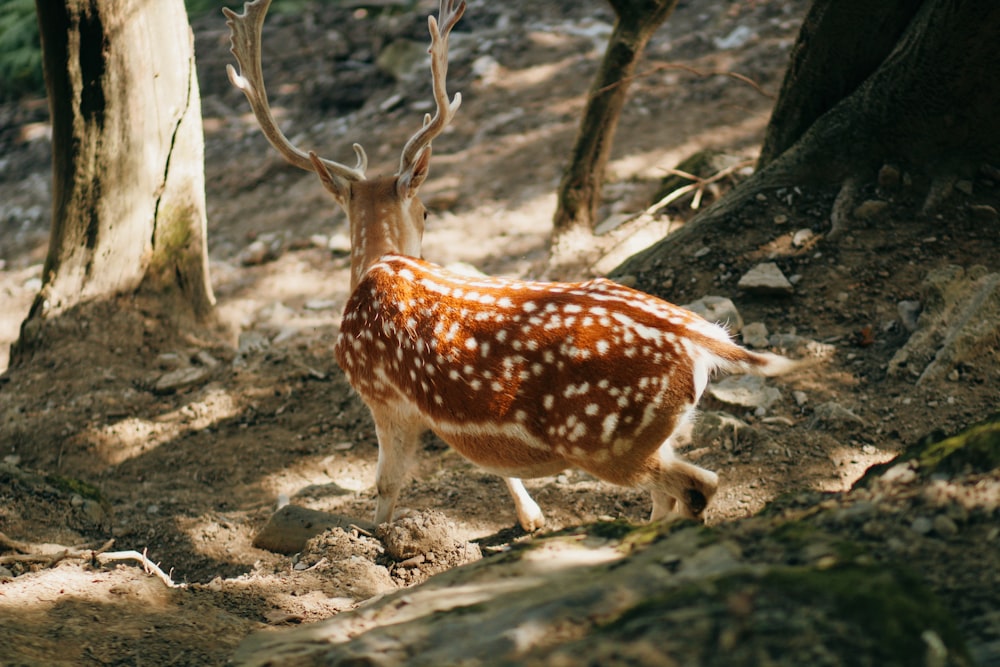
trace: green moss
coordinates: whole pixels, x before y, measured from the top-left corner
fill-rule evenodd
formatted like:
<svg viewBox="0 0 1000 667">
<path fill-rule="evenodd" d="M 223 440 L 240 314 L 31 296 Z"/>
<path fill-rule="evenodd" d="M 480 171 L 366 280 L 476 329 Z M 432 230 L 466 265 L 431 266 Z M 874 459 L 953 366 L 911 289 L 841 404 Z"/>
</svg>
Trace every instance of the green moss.
<svg viewBox="0 0 1000 667">
<path fill-rule="evenodd" d="M 929 438 L 922 442 L 915 457 L 918 461 L 923 472 L 937 471 L 946 472 L 958 472 L 967 466 L 976 472 L 984 472 L 1000 467 L 1000 413 L 986 420 L 973 425 L 950 437 L 941 438 Z"/>
<path fill-rule="evenodd" d="M 814 525 L 801 521 L 790 521 L 777 526 L 771 533 L 771 537 L 783 545 L 794 548 L 800 548 L 814 541 L 818 530 Z"/>
<path fill-rule="evenodd" d="M 956 625 L 938 601 L 917 577 L 897 569 L 852 564 L 825 569 L 806 567 L 776 567 L 761 575 L 745 572 L 684 584 L 645 599 L 596 631 L 618 643 L 663 638 L 663 628 L 671 628 L 669 643 L 663 646 L 664 655 L 700 655 L 699 665 L 760 665 L 763 657 L 777 665 L 814 664 L 817 656 L 823 656 L 826 664 L 904 666 L 926 664 L 927 646 L 924 633 L 932 631 L 943 641 L 948 651 L 948 665 L 972 664 Z"/>
<path fill-rule="evenodd" d="M 971 662 L 955 623 L 936 598 L 916 576 L 901 570 L 853 565 L 845 565 L 831 569 L 791 568 L 774 570 L 763 576 L 762 583 L 770 592 L 778 594 L 797 604 L 812 606 L 830 605 L 839 617 L 873 640 L 867 645 L 883 665 L 923 665 L 927 649 L 921 635 L 931 629 L 941 638 L 951 654 L 966 663 Z"/>
<path fill-rule="evenodd" d="M 45 477 L 45 481 L 52 486 L 65 493 L 70 494 L 76 494 L 85 499 L 92 500 L 103 505 L 106 501 L 98 488 L 90 483 L 77 479 L 53 474 Z"/>
</svg>

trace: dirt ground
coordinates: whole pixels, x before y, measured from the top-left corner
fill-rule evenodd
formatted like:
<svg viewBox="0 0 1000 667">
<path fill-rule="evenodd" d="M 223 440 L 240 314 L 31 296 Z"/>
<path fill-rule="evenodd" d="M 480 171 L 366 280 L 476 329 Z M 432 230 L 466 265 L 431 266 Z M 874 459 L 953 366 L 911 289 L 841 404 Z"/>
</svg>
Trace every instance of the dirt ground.
<svg viewBox="0 0 1000 667">
<path fill-rule="evenodd" d="M 348 287 L 345 219 L 313 177 L 286 167 L 258 134 L 241 95 L 227 84 L 228 33 L 221 15 L 194 18 L 205 127 L 210 251 L 220 326 L 178 335 L 131 297 L 85 309 L 68 330 L 75 340 L 0 376 L 0 556 L 0 664 L 223 664 L 243 637 L 266 626 L 314 622 L 524 538 L 501 480 L 475 468 L 429 436 L 413 479 L 400 498 L 413 523 L 435 527 L 445 542 L 423 555 L 391 554 L 364 526 L 374 512 L 376 441 L 370 418 L 330 355 Z M 638 277 L 638 286 L 681 305 L 710 294 L 732 297 L 746 323 L 763 322 L 771 333 L 796 334 L 829 352 L 828 362 L 792 377 L 768 382 L 782 397 L 764 412 L 703 400 L 706 411 L 726 410 L 743 420 L 755 437 L 723 429 L 684 448 L 685 457 L 720 474 L 723 486 L 706 516 L 712 524 L 754 515 L 775 497 L 801 490 L 844 491 L 872 464 L 885 461 L 931 430 L 951 431 L 993 413 L 1000 404 L 1000 350 L 981 345 L 944 379 L 917 384 L 911 373 L 889 374 L 889 362 L 909 337 L 898 303 L 919 299 L 927 272 L 950 265 L 997 268 L 997 224 L 983 224 L 983 206 L 1000 207 L 1000 186 L 985 176 L 964 183 L 930 215 L 918 215 L 923 192 L 902 186 L 868 195 L 883 202 L 835 242 L 825 240 L 834 191 L 778 191 L 672 261 Z M 449 86 L 465 98 L 451 129 L 435 142 L 435 159 L 422 195 L 431 209 L 424 256 L 443 264 L 462 262 L 494 275 L 544 276 L 555 190 L 612 15 L 601 2 L 473 2 L 453 38 Z M 616 139 L 604 216 L 642 211 L 669 168 L 700 149 L 754 157 L 807 1 L 760 1 L 748 3 L 683 3 L 649 46 Z M 430 105 L 424 69 L 394 77 L 375 68 L 375 56 L 394 39 L 425 40 L 424 1 L 419 15 L 323 8 L 269 19 L 265 34 L 265 72 L 275 108 L 293 140 L 333 159 L 351 160 L 350 142 L 364 143 L 374 172 L 393 169 L 400 148 Z M 45 102 L 28 100 L 0 111 L 0 371 L 40 282 L 51 208 Z M 553 529 L 609 518 L 644 521 L 651 507 L 645 494 L 604 484 L 578 471 L 526 482 Z M 255 537 L 281 503 L 353 517 L 356 528 L 325 533 L 296 555 L 279 554 L 252 546 Z M 738 290 L 736 281 L 753 265 L 771 259 L 799 278 L 791 297 L 760 296 Z M 692 215 L 685 201 L 634 233 L 589 273 L 608 270 Z M 168 588 L 133 561 L 96 562 L 89 551 L 112 540 L 109 551 L 143 551 L 182 587 Z M 189 384 L 164 389 L 165 374 L 187 372 Z M 814 233 L 805 243 L 791 243 L 802 228 Z M 720 72 L 739 73 L 756 86 Z"/>
</svg>

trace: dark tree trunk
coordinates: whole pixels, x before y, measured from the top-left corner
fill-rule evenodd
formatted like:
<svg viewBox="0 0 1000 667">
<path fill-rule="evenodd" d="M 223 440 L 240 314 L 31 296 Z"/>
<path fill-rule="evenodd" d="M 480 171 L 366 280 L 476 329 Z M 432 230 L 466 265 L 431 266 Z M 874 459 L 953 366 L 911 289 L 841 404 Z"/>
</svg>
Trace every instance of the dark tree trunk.
<svg viewBox="0 0 1000 667">
<path fill-rule="evenodd" d="M 579 230 L 587 237 L 595 224 L 605 172 L 617 126 L 639 58 L 652 35 L 674 9 L 678 0 L 609 0 L 616 14 L 616 21 L 601 64 L 592 84 L 570 159 L 559 186 L 557 209 L 553 219 L 554 246 L 558 245 L 560 238 Z"/>
<path fill-rule="evenodd" d="M 44 340 L 43 325 L 80 303 L 139 290 L 169 300 L 169 312 L 188 311 L 199 317 L 209 313 L 215 300 L 209 283 L 206 247 L 202 125 L 192 37 L 182 0 L 36 0 L 53 134 L 53 204 L 50 243 L 43 274 L 43 284 L 11 354 L 13 363 Z"/>
<path fill-rule="evenodd" d="M 793 185 L 841 185 L 841 192 L 831 212 L 833 238 L 847 225 L 859 185 L 874 180 L 880 167 L 888 163 L 904 168 L 927 190 L 924 209 L 930 209 L 956 177 L 971 175 L 984 164 L 1000 164 L 1000 76 L 1000 3 L 984 3 L 971 0 L 896 0 L 874 4 L 858 0 L 815 0 L 801 31 L 767 132 L 757 173 L 671 236 L 630 259 L 613 272 L 619 274 L 641 271 L 717 221 L 742 209 L 760 192 Z"/>
</svg>

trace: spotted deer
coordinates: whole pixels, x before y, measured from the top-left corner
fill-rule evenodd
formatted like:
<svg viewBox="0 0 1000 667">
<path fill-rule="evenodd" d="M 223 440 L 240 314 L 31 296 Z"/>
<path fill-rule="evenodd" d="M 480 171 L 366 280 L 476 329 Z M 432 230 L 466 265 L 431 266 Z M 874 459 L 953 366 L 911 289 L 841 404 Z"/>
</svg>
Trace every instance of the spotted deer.
<svg viewBox="0 0 1000 667">
<path fill-rule="evenodd" d="M 429 16 L 432 89 L 437 110 L 406 143 L 395 175 L 366 178 L 366 152 L 356 143 L 357 165 L 351 167 L 300 151 L 279 130 L 269 109 L 260 66 L 260 33 L 269 0 L 246 3 L 243 16 L 225 9 L 241 74 L 228 66 L 231 82 L 245 93 L 265 137 L 292 165 L 314 172 L 349 218 L 351 242 L 350 294 L 334 348 L 336 360 L 373 415 L 378 442 L 376 523 L 390 521 L 423 432 L 429 428 L 465 458 L 506 479 L 520 525 L 528 532 L 543 526 L 543 513 L 525 489 L 520 478 L 546 476 L 574 466 L 610 483 L 650 490 L 653 521 L 673 512 L 699 520 L 717 488 L 718 475 L 675 457 L 672 443 L 679 426 L 689 419 L 713 372 L 777 375 L 791 370 L 797 363 L 775 354 L 752 352 L 733 343 L 724 329 L 684 309 L 603 278 L 577 283 L 535 282 L 459 274 L 419 258 L 426 211 L 416 193 L 428 174 L 432 142 L 447 126 L 462 101 L 459 93 L 449 102 L 446 86 L 448 35 L 465 10 L 465 1 L 440 0 L 439 20 Z"/>
</svg>

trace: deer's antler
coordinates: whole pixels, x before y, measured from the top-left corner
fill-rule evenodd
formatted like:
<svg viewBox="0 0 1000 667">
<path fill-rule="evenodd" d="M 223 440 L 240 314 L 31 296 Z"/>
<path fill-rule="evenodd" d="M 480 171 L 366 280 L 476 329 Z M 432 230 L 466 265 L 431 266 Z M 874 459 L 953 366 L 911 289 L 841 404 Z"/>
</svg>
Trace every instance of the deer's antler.
<svg viewBox="0 0 1000 667">
<path fill-rule="evenodd" d="M 310 158 L 309 154 L 292 145 L 277 125 L 270 110 L 263 79 L 261 63 L 261 34 L 263 22 L 271 0 L 256 0 L 244 3 L 244 14 L 238 14 L 227 7 L 222 10 L 227 19 L 227 24 L 231 30 L 231 49 L 240 67 L 239 74 L 231 64 L 226 67 L 231 83 L 244 93 L 250 104 L 261 130 L 270 143 L 289 163 L 303 170 L 317 172 L 316 166 Z M 318 162 L 333 176 L 348 181 L 365 180 L 365 171 L 367 167 L 367 156 L 362 147 L 356 142 L 353 147 L 358 159 L 356 166 L 352 168 L 334 161 L 318 158 Z"/>
<path fill-rule="evenodd" d="M 448 38 L 452 29 L 462 16 L 466 8 L 466 1 L 462 0 L 457 4 L 452 0 L 440 0 L 439 11 L 440 22 L 432 16 L 428 17 L 428 25 L 432 41 L 430 48 L 433 92 L 437 110 L 433 118 L 429 114 L 425 115 L 423 126 L 408 140 L 403 149 L 398 174 L 403 174 L 413 167 L 418 156 L 443 130 L 451 120 L 461 103 L 461 93 L 456 93 L 453 100 L 449 102 L 446 84 L 448 61 Z"/>
</svg>

